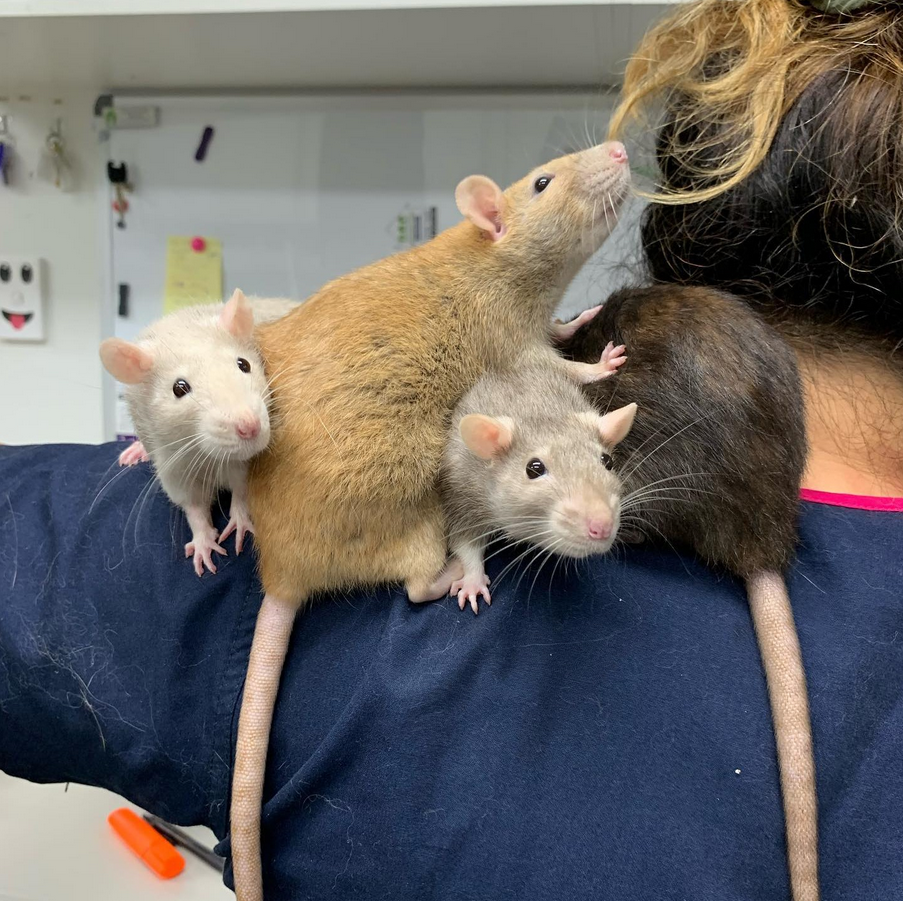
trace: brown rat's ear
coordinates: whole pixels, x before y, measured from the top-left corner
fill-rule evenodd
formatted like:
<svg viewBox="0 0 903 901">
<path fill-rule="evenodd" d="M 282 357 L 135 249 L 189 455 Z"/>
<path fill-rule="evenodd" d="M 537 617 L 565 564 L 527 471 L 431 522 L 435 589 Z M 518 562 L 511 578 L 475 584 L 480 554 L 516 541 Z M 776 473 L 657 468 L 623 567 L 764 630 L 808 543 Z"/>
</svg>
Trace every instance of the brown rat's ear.
<svg viewBox="0 0 903 901">
<path fill-rule="evenodd" d="M 471 414 L 463 417 L 459 425 L 459 432 L 466 447 L 477 456 L 483 459 L 489 460 L 503 453 L 510 447 L 513 436 L 513 422 L 506 418 L 493 418 L 479 414 Z"/>
<path fill-rule="evenodd" d="M 610 447 L 615 446 L 627 436 L 633 424 L 637 410 L 637 403 L 633 403 L 600 416 L 594 413 L 581 414 L 597 428 L 604 443 Z"/>
<path fill-rule="evenodd" d="M 504 195 L 498 185 L 486 176 L 472 175 L 462 180 L 457 187 L 455 193 L 456 204 L 460 212 L 495 242 L 503 237 L 506 231 L 504 220 Z"/>
<path fill-rule="evenodd" d="M 100 358 L 105 369 L 118 381 L 125 384 L 137 384 L 143 382 L 150 373 L 153 366 L 153 357 L 149 352 L 135 344 L 130 343 L 118 338 L 111 338 L 104 340 L 100 346 Z"/>
<path fill-rule="evenodd" d="M 223 307 L 220 318 L 220 324 L 231 334 L 237 338 L 246 340 L 251 338 L 253 331 L 253 312 L 250 304 L 246 297 L 240 289 L 235 289 L 231 298 Z"/>
</svg>

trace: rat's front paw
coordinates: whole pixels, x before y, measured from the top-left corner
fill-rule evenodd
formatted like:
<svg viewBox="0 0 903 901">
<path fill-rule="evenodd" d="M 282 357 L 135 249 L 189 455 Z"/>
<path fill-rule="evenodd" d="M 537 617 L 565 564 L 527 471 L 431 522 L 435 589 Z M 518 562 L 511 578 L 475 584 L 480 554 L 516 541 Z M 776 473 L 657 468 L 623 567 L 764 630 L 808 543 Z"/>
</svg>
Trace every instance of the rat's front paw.
<svg viewBox="0 0 903 901">
<path fill-rule="evenodd" d="M 491 605 L 491 596 L 488 590 L 489 579 L 484 572 L 477 577 L 464 577 L 453 582 L 449 591 L 450 596 L 457 595 L 459 608 L 462 612 L 468 600 L 475 615 L 479 611 L 478 600 L 482 596 L 487 605 Z"/>
<path fill-rule="evenodd" d="M 227 557 L 227 551 L 217 543 L 217 533 L 215 529 L 192 537 L 194 539 L 185 546 L 185 554 L 186 558 L 193 555 L 193 562 L 195 571 L 198 576 L 202 576 L 205 566 L 212 574 L 217 572 L 212 556 L 213 552 Z"/>
<path fill-rule="evenodd" d="M 584 325 L 593 319 L 601 310 L 603 306 L 599 305 L 581 313 L 574 319 L 569 322 L 565 323 L 556 320 L 552 324 L 552 340 L 556 343 L 562 343 L 568 340 Z"/>
<path fill-rule="evenodd" d="M 222 542 L 234 532 L 236 555 L 242 552 L 245 535 L 253 534 L 253 525 L 248 508 L 243 505 L 238 505 L 233 501 L 230 510 L 230 520 L 218 540 Z"/>
<path fill-rule="evenodd" d="M 120 466 L 131 466 L 141 462 L 145 462 L 149 461 L 149 457 L 141 441 L 136 441 L 120 453 L 118 460 Z"/>
<path fill-rule="evenodd" d="M 607 378 L 615 372 L 627 361 L 624 345 L 614 346 L 610 341 L 603 351 L 599 362 L 595 364 L 585 364 L 577 363 L 571 364 L 578 380 L 585 385 Z"/>
<path fill-rule="evenodd" d="M 625 345 L 613 346 L 612 342 L 609 342 L 603 351 L 600 361 L 597 365 L 604 374 L 599 377 L 603 378 L 615 372 L 619 367 L 625 363 L 627 358 L 624 352 L 626 349 Z"/>
</svg>

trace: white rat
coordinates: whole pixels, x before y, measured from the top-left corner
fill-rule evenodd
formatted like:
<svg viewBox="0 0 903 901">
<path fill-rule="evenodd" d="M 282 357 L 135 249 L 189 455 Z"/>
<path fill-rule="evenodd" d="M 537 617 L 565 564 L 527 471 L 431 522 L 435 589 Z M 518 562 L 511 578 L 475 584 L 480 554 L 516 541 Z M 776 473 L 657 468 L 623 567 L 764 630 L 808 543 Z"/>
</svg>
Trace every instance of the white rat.
<svg viewBox="0 0 903 901">
<path fill-rule="evenodd" d="M 548 363 L 527 361 L 509 373 L 484 375 L 457 406 L 442 463 L 441 481 L 452 555 L 448 571 L 460 576 L 452 584 L 450 594 L 457 595 L 460 609 L 468 602 L 477 614 L 479 596 L 491 603 L 483 553 L 491 535 L 498 531 L 515 540 L 525 541 L 552 554 L 575 558 L 608 552 L 615 540 L 620 522 L 621 481 L 613 470 L 611 451 L 629 432 L 636 416 L 636 403 L 600 415 L 561 368 Z"/>
<path fill-rule="evenodd" d="M 247 462 L 266 447 L 270 439 L 269 390 L 264 367 L 253 337 L 255 312 L 262 321 L 272 321 L 295 307 L 294 302 L 272 299 L 249 300 L 237 289 L 225 305 L 198 305 L 167 315 L 141 332 L 134 343 L 111 337 L 100 345 L 102 364 L 117 380 L 127 385 L 126 400 L 140 441 L 123 451 L 119 463 L 128 464 L 149 458 L 168 497 L 185 512 L 193 536 L 184 553 L 192 557 L 198 576 L 206 569 L 216 573 L 212 553 L 227 554 L 220 543 L 234 532 L 236 552 L 240 553 L 246 534 L 253 531 L 247 504 Z M 221 487 L 232 492 L 229 523 L 220 536 L 213 525 L 210 506 Z"/>
</svg>

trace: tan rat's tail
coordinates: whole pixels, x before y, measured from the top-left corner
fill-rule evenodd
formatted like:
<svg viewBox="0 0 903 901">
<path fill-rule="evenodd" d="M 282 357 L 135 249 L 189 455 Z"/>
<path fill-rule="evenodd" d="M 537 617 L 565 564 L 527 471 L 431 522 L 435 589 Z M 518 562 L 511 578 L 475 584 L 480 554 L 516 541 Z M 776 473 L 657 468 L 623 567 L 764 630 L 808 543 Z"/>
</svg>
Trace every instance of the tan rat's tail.
<svg viewBox="0 0 903 901">
<path fill-rule="evenodd" d="M 289 643 L 297 605 L 267 594 L 264 598 L 257 618 L 245 683 L 239 722 L 234 773 L 232 786 L 230 834 L 234 882 L 237 901 L 263 901 L 260 832 L 263 785 L 270 729 L 282 670 Z"/>
<path fill-rule="evenodd" d="M 751 576 L 747 581 L 748 598 L 767 681 L 775 733 L 786 824 L 788 866 L 793 901 L 819 901 L 817 804 L 815 766 L 806 682 L 799 642 L 785 581 L 780 572 L 764 571 Z"/>
</svg>

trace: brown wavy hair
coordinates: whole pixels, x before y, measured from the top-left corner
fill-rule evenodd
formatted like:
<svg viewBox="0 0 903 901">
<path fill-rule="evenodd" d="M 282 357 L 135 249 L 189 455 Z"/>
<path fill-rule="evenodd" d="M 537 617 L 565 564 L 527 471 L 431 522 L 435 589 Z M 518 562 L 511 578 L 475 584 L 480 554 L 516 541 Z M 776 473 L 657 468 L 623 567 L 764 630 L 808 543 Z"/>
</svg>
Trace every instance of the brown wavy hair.
<svg viewBox="0 0 903 901">
<path fill-rule="evenodd" d="M 700 0 L 676 10 L 647 33 L 627 67 L 621 100 L 611 120 L 610 137 L 621 138 L 629 125 L 661 107 L 679 108 L 680 118 L 675 122 L 673 147 L 659 145 L 659 154 L 682 153 L 685 133 L 695 133 L 694 158 L 683 161 L 686 184 L 677 186 L 666 183 L 650 198 L 662 203 L 684 203 L 709 199 L 740 183 L 761 164 L 786 114 L 815 80 L 829 72 L 845 72 L 849 77 L 844 87 L 850 136 L 881 134 L 886 154 L 875 162 L 892 168 L 897 184 L 903 184 L 903 153 L 893 152 L 903 146 L 903 4 L 897 2 L 874 3 L 849 14 L 827 14 L 800 0 Z"/>
<path fill-rule="evenodd" d="M 656 158 L 661 186 L 643 213 L 642 239 L 646 271 L 654 282 L 716 287 L 742 297 L 777 324 L 794 322 L 808 332 L 875 338 L 903 366 L 903 2 L 877 3 L 848 14 L 826 14 L 797 0 L 699 0 L 670 14 L 644 38 L 627 70 L 622 101 L 611 123 L 615 135 L 655 113 Z"/>
</svg>

